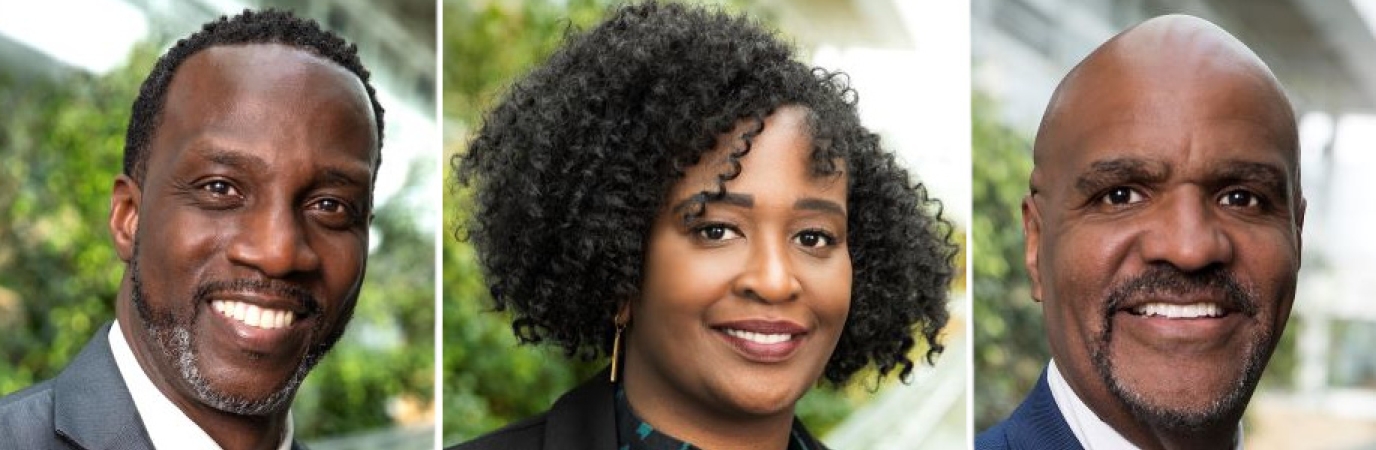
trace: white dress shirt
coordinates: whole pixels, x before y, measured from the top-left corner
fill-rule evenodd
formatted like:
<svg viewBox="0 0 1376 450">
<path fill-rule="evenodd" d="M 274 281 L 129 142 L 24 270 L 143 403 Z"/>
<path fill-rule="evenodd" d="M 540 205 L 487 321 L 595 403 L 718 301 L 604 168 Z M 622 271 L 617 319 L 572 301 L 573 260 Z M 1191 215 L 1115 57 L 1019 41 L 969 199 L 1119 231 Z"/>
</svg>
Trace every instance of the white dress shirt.
<svg viewBox="0 0 1376 450">
<path fill-rule="evenodd" d="M 1053 359 L 1049 363 L 1047 380 L 1049 387 L 1059 411 L 1082 446 L 1087 450 L 1103 450 L 1136 449 L 1140 448 L 1130 442 L 1099 417 L 1078 396 L 1068 384 Z M 1239 423 L 1235 449 L 1242 450 L 1242 429 Z"/>
<path fill-rule="evenodd" d="M 133 399 L 138 414 L 155 448 L 160 449 L 222 449 L 219 445 L 198 425 L 173 403 L 161 393 L 138 363 L 116 320 L 110 330 L 108 337 L 113 356 L 122 378 Z M 287 417 L 283 439 L 278 446 L 278 450 L 290 450 L 294 432 L 290 411 Z"/>
</svg>

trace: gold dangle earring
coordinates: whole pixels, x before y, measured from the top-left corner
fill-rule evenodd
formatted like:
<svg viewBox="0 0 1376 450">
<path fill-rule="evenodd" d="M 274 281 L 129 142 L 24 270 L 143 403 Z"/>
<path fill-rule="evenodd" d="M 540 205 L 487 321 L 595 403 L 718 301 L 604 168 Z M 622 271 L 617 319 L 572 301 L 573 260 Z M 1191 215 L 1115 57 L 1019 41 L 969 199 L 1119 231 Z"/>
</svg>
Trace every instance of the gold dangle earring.
<svg viewBox="0 0 1376 450">
<path fill-rule="evenodd" d="M 615 324 L 616 329 L 613 344 L 611 366 L 610 371 L 610 382 L 614 384 L 618 381 L 620 359 L 621 341 L 622 335 L 626 327 L 626 324 L 618 321 Z"/>
</svg>

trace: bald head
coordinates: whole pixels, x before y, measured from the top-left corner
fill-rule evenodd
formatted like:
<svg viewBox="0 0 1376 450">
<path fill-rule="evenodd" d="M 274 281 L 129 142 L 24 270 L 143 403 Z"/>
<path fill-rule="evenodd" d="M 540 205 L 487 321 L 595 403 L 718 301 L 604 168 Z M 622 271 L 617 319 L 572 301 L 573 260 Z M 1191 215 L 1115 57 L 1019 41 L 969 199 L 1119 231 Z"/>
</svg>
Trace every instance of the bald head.
<svg viewBox="0 0 1376 450">
<path fill-rule="evenodd" d="M 1095 50 L 1065 77 L 1053 95 L 1044 114 L 1034 147 L 1034 161 L 1039 166 L 1051 161 L 1055 153 L 1082 143 L 1084 133 L 1106 124 L 1134 120 L 1152 120 L 1166 127 L 1176 119 L 1191 119 L 1199 116 L 1241 116 L 1264 125 L 1275 142 L 1287 152 L 1292 162 L 1297 158 L 1298 142 L 1293 111 L 1279 83 L 1264 62 L 1239 40 L 1212 23 L 1192 16 L 1170 15 L 1153 18 L 1119 34 Z"/>
<path fill-rule="evenodd" d="M 1275 77 L 1252 51 L 1217 26 L 1190 16 L 1165 16 L 1146 21 L 1105 43 L 1071 71 L 1052 96 L 1036 139 L 1030 195 L 1024 199 L 1025 263 L 1032 282 L 1032 297 L 1042 303 L 1049 344 L 1056 366 L 1072 389 L 1097 415 L 1132 442 L 1142 448 L 1233 448 L 1238 422 L 1288 319 L 1299 269 L 1304 203 L 1299 187 L 1298 143 L 1294 112 Z"/>
</svg>

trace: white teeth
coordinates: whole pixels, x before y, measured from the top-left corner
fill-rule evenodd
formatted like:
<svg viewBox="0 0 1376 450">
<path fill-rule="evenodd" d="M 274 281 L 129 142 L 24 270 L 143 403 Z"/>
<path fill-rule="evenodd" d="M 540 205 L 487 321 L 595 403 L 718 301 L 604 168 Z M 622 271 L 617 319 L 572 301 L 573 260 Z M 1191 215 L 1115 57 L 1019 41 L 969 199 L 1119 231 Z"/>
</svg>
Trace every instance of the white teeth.
<svg viewBox="0 0 1376 450">
<path fill-rule="evenodd" d="M 1139 315 L 1150 316 L 1159 316 L 1173 319 L 1184 318 L 1219 317 L 1223 316 L 1223 310 L 1218 304 L 1212 303 L 1199 303 L 1184 305 L 1161 303 L 1149 303 L 1134 308 L 1133 312 Z"/>
<path fill-rule="evenodd" d="M 263 308 L 259 306 L 242 302 L 223 300 L 213 300 L 211 306 L 215 311 L 225 316 L 250 326 L 266 329 L 272 329 L 283 328 L 290 325 L 294 322 L 295 313 L 285 310 Z"/>
<path fill-rule="evenodd" d="M 759 344 L 776 344 L 789 341 L 793 339 L 793 335 L 789 334 L 765 334 L 746 331 L 733 329 L 724 329 L 725 334 Z"/>
</svg>

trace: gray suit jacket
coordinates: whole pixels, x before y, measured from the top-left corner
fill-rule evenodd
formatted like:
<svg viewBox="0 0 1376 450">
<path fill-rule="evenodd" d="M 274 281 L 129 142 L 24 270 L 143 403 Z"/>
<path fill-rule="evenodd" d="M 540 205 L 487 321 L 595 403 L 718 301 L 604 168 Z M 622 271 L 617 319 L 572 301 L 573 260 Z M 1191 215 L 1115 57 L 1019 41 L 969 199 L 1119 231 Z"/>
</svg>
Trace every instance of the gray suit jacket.
<svg viewBox="0 0 1376 450">
<path fill-rule="evenodd" d="M 111 323 L 102 327 L 64 370 L 56 377 L 7 396 L 0 398 L 0 449 L 106 450 L 125 449 L 153 449 L 152 444 L 116 364 L 107 339 Z M 293 449 L 302 449 L 299 443 L 293 442 Z"/>
</svg>

